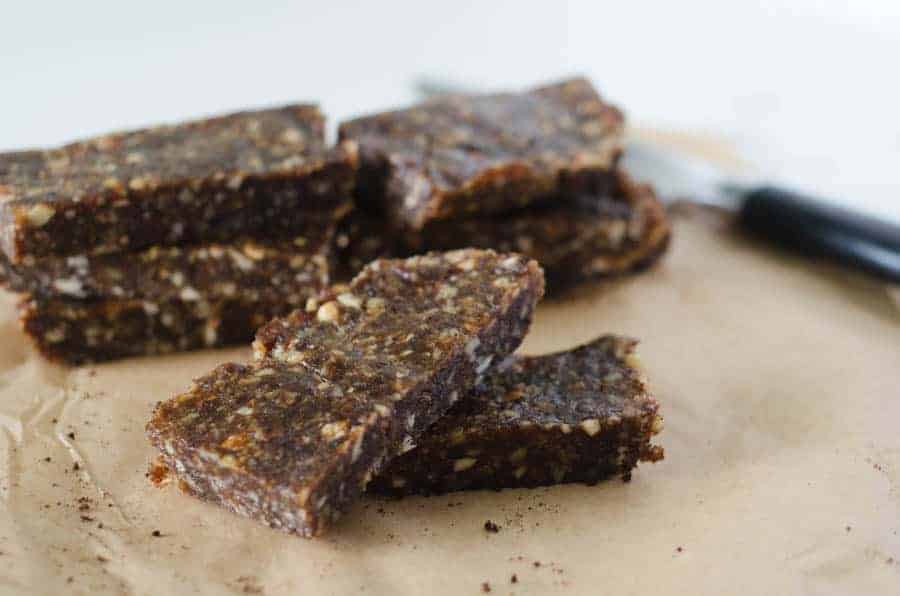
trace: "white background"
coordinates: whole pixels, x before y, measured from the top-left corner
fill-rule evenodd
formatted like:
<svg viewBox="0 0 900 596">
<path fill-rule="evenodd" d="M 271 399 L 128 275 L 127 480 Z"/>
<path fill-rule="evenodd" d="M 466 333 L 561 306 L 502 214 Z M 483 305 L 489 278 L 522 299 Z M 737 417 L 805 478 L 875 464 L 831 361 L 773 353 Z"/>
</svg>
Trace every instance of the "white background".
<svg viewBox="0 0 900 596">
<path fill-rule="evenodd" d="M 716 0 L 581 2 L 448 1 L 306 2 L 19 2 L 0 0 L 0 149 L 53 144 L 90 134 L 253 106 L 302 100 L 320 101 L 332 122 L 343 117 L 412 100 L 411 80 L 422 74 L 480 88 L 516 88 L 574 73 L 588 74 L 605 95 L 624 106 L 632 123 L 725 138 L 764 173 L 806 189 L 823 193 L 900 222 L 900 1 Z"/>
</svg>

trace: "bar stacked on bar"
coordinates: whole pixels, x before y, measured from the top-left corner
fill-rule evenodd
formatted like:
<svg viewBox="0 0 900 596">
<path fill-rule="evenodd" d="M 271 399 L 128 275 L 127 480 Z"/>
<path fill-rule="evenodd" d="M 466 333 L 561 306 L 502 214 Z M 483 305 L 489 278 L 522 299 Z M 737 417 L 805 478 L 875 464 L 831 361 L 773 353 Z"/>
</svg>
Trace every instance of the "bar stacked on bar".
<svg viewBox="0 0 900 596">
<path fill-rule="evenodd" d="M 618 474 L 627 480 L 638 461 L 657 461 L 663 458 L 663 448 L 651 444 L 651 438 L 663 429 L 658 402 L 649 392 L 637 365 L 634 339 L 606 335 L 576 349 L 543 356 L 512 357 L 490 370 L 483 382 L 463 397 L 449 412 L 424 433 L 413 448 L 392 460 L 368 486 L 369 493 L 390 495 L 431 494 L 468 489 L 496 489 L 539 486 L 570 482 L 593 483 Z"/>
<path fill-rule="evenodd" d="M 623 113 L 603 100 L 586 79 L 576 78 L 518 94 L 450 95 L 435 97 L 411 108 L 372 115 L 345 122 L 339 128 L 339 138 L 359 143 L 360 170 L 356 196 L 360 214 L 353 216 L 368 223 L 352 225 L 361 238 L 345 242 L 341 253 L 350 270 L 371 255 L 373 248 L 386 255 L 392 250 L 407 254 L 468 247 L 518 251 L 538 260 L 545 269 L 550 292 L 558 292 L 588 279 L 623 273 L 651 264 L 666 250 L 670 232 L 665 212 L 650 187 L 633 183 L 616 165 L 622 151 Z M 375 239 L 380 235 L 393 241 L 379 244 Z"/>
<path fill-rule="evenodd" d="M 305 536 L 319 535 L 361 492 L 387 461 L 407 449 L 488 371 L 492 363 L 502 360 L 516 349 L 528 329 L 535 304 L 543 294 L 543 274 L 535 262 L 519 255 L 464 249 L 401 260 L 377 260 L 365 268 L 341 293 L 310 301 L 309 306 L 262 328 L 254 344 L 257 360 L 250 365 L 226 364 L 197 380 L 189 391 L 158 405 L 148 426 L 148 435 L 161 454 L 153 479 L 174 473 L 185 491 L 277 528 Z"/>
<path fill-rule="evenodd" d="M 324 138 L 324 119 L 314 105 L 295 105 L 99 137 L 54 149 L 0 154 L 0 272 L 9 289 L 24 293 L 20 309 L 23 328 L 46 356 L 75 363 L 249 341 L 259 325 L 304 303 L 330 283 L 335 261 L 334 239 L 337 222 L 351 209 L 356 167 L 356 148 L 351 141 L 328 148 Z"/>
</svg>

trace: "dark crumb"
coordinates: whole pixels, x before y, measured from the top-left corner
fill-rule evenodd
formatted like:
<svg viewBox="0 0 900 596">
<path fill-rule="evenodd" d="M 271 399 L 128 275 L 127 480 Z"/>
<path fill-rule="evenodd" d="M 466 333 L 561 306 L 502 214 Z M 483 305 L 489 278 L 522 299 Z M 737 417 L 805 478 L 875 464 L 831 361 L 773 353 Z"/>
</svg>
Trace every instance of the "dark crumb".
<svg viewBox="0 0 900 596">
<path fill-rule="evenodd" d="M 152 532 L 152 536 L 155 537 L 160 537 L 162 536 L 161 531 L 157 530 L 155 530 Z"/>
<path fill-rule="evenodd" d="M 482 592 L 486 593 L 491 592 L 491 587 L 489 583 L 484 581 L 481 585 Z"/>
<path fill-rule="evenodd" d="M 499 532 L 500 528 L 497 524 L 490 520 L 487 520 L 484 524 L 484 530 L 488 532 L 495 533 Z"/>
<path fill-rule="evenodd" d="M 103 523 L 101 522 L 99 522 L 97 526 L 98 529 L 103 529 L 104 527 Z"/>
<path fill-rule="evenodd" d="M 512 574 L 512 576 L 510 578 L 510 583 L 512 583 L 514 584 L 518 582 L 518 579 L 517 574 Z"/>
<path fill-rule="evenodd" d="M 70 576 L 66 579 L 67 583 L 73 583 L 74 581 L 74 577 Z"/>
<path fill-rule="evenodd" d="M 93 522 L 94 520 L 94 518 L 90 516 L 86 515 L 81 515 L 80 517 L 83 522 Z"/>
<path fill-rule="evenodd" d="M 44 461 L 49 463 L 49 462 L 53 461 L 52 460 L 50 456 L 48 456 L 44 458 Z"/>
<path fill-rule="evenodd" d="M 852 529 L 853 528 L 849 525 L 847 525 L 845 529 L 846 529 L 847 532 L 850 532 Z"/>
<path fill-rule="evenodd" d="M 67 435 L 70 440 L 74 440 L 75 439 L 75 435 L 74 431 L 70 431 Z"/>
<path fill-rule="evenodd" d="M 58 421 L 58 419 L 56 418 L 52 418 L 51 422 L 54 424 L 56 424 Z"/>
<path fill-rule="evenodd" d="M 98 554 L 97 559 L 100 562 L 107 562 L 108 560 L 106 557 L 99 555 Z"/>
<path fill-rule="evenodd" d="M 77 471 L 80 470 L 80 465 L 78 462 L 74 462 L 72 468 L 73 471 Z"/>
<path fill-rule="evenodd" d="M 533 564 L 534 567 L 537 568 L 541 566 L 541 562 L 539 561 L 534 561 Z"/>
<path fill-rule="evenodd" d="M 678 546 L 676 549 L 676 552 L 680 553 L 684 550 L 682 546 Z"/>
</svg>

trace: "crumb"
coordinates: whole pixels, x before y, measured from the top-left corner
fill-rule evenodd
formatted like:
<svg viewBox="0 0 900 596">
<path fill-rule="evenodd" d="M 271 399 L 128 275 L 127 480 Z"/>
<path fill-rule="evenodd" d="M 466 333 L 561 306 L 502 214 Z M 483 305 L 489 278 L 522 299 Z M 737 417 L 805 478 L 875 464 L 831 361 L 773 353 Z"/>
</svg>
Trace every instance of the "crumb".
<svg viewBox="0 0 900 596">
<path fill-rule="evenodd" d="M 853 528 L 849 525 L 847 525 L 845 529 L 846 529 L 847 532 L 850 532 L 852 529 Z"/>
<path fill-rule="evenodd" d="M 484 524 L 484 530 L 491 533 L 498 533 L 501 528 L 497 524 L 490 520 L 486 520 Z"/>
<path fill-rule="evenodd" d="M 518 582 L 518 579 L 517 574 L 512 574 L 512 576 L 510 578 L 510 583 L 512 583 L 514 584 Z"/>
<path fill-rule="evenodd" d="M 89 377 L 93 377 L 96 376 L 97 372 L 95 369 L 90 369 L 86 372 Z"/>
<path fill-rule="evenodd" d="M 52 460 L 50 456 L 48 456 L 44 458 L 44 461 L 49 463 L 49 462 L 53 461 Z"/>
<path fill-rule="evenodd" d="M 97 526 L 98 529 L 102 529 L 104 528 L 104 524 L 101 522 L 99 522 Z"/>
<path fill-rule="evenodd" d="M 162 535 L 161 531 L 159 530 L 155 530 L 152 532 L 152 536 L 155 537 L 161 537 Z"/>
<path fill-rule="evenodd" d="M 66 579 L 67 583 L 73 583 L 74 581 L 74 577 L 70 576 Z"/>
<path fill-rule="evenodd" d="M 72 469 L 73 471 L 77 471 L 80 470 L 80 465 L 77 461 L 73 463 Z"/>
<path fill-rule="evenodd" d="M 74 431 L 70 431 L 67 435 L 70 440 L 74 440 L 75 439 L 75 435 Z"/>
<path fill-rule="evenodd" d="M 678 546 L 676 549 L 676 552 L 680 553 L 684 550 L 682 546 Z"/>
<path fill-rule="evenodd" d="M 81 515 L 80 517 L 83 522 L 93 522 L 94 520 L 94 518 L 90 516 L 86 515 Z"/>
<path fill-rule="evenodd" d="M 533 564 L 534 567 L 537 568 L 541 566 L 541 562 L 539 561 L 534 561 Z"/>
<path fill-rule="evenodd" d="M 482 592 L 486 593 L 491 592 L 491 587 L 489 583 L 488 582 L 484 582 L 481 584 L 481 588 Z"/>
<path fill-rule="evenodd" d="M 56 424 L 58 421 L 58 419 L 56 418 L 52 418 L 51 422 L 54 424 Z"/>
<path fill-rule="evenodd" d="M 101 555 L 99 555 L 98 554 L 97 559 L 99 562 L 107 562 L 108 560 L 107 558 Z"/>
<path fill-rule="evenodd" d="M 893 557 L 889 557 L 886 562 L 888 563 L 886 564 L 892 564 L 894 563 L 894 559 Z"/>
</svg>

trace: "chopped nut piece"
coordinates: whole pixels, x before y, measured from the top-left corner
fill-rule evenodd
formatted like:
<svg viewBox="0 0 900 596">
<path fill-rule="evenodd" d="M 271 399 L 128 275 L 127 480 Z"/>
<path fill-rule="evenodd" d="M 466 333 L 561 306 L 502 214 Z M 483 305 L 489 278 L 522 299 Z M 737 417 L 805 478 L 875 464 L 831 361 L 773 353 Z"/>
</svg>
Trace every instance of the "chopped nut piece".
<svg viewBox="0 0 900 596">
<path fill-rule="evenodd" d="M 474 458 L 470 458 L 461 458 L 454 461 L 453 470 L 456 472 L 464 471 L 474 466 L 478 461 Z"/>
<path fill-rule="evenodd" d="M 55 210 L 42 203 L 39 203 L 29 209 L 26 216 L 29 223 L 31 225 L 38 228 L 44 226 L 55 214 Z"/>
<path fill-rule="evenodd" d="M 662 428 L 657 402 L 648 392 L 640 373 L 627 364 L 637 342 L 628 338 L 605 336 L 574 350 L 543 356 L 514 358 L 508 365 L 492 369 L 478 385 L 418 439 L 416 448 L 391 460 L 382 472 L 371 481 L 366 489 L 371 493 L 397 495 L 440 493 L 457 490 L 529 487 L 565 482 L 593 483 L 617 474 L 627 479 L 639 461 L 655 461 L 663 458 L 663 450 L 649 441 Z M 511 402 L 505 397 L 513 387 L 522 393 L 521 398 Z M 389 480 L 397 476 L 406 479 L 400 487 Z M 611 372 L 618 373 L 615 382 L 607 381 Z M 512 408 L 515 416 L 503 415 Z M 462 456 L 477 453 L 477 458 Z M 570 432 L 578 427 L 584 432 Z"/>
<path fill-rule="evenodd" d="M 337 301 L 344 306 L 351 308 L 361 308 L 362 304 L 362 300 L 358 297 L 350 293 L 345 292 L 337 295 Z"/>
<path fill-rule="evenodd" d="M 391 306 L 371 312 L 367 309 L 343 308 L 339 317 L 322 316 L 324 306 L 339 304 L 327 297 L 314 316 L 300 309 L 261 328 L 253 347 L 258 360 L 250 365 L 226 364 L 196 381 L 190 391 L 158 405 L 148 426 L 148 435 L 186 491 L 278 528 L 306 536 L 318 535 L 347 507 L 386 460 L 410 448 L 421 433 L 451 407 L 454 393 L 474 386 L 476 362 L 490 353 L 502 359 L 518 346 L 530 323 L 532 311 L 543 290 L 542 274 L 535 263 L 519 256 L 513 266 L 499 267 L 507 255 L 472 250 L 464 253 L 479 264 L 470 271 L 461 271 L 453 257 L 438 254 L 398 261 L 375 261 L 349 284 L 351 295 L 382 299 Z M 456 285 L 463 299 L 453 315 L 428 309 L 443 286 Z M 237 433 L 249 438 L 239 449 L 223 450 L 222 440 Z M 501 291 L 490 282 L 501 275 L 517 281 Z M 250 416 L 234 415 L 242 407 L 253 408 Z M 441 347 L 441 357 L 433 358 L 432 346 Z M 479 339 L 471 356 L 465 349 Z M 307 496 L 298 508 L 297 494 Z"/>
<path fill-rule="evenodd" d="M 593 418 L 582 421 L 580 424 L 581 427 L 588 436 L 593 436 L 597 434 L 601 428 L 600 420 Z"/>
</svg>

